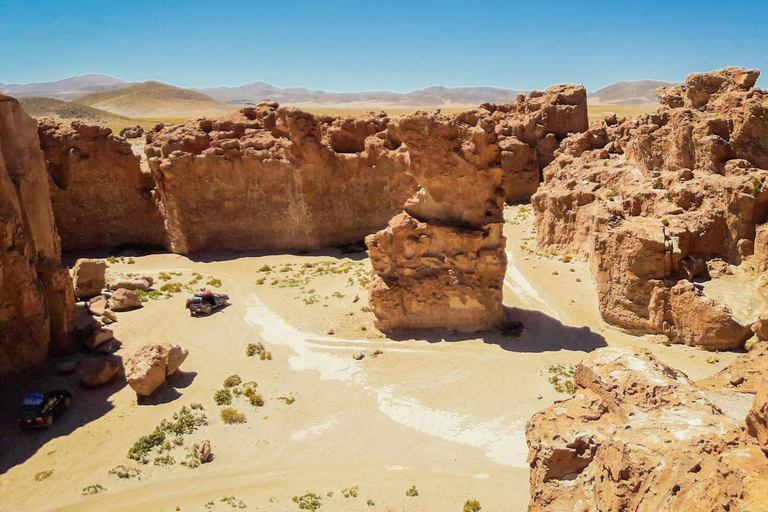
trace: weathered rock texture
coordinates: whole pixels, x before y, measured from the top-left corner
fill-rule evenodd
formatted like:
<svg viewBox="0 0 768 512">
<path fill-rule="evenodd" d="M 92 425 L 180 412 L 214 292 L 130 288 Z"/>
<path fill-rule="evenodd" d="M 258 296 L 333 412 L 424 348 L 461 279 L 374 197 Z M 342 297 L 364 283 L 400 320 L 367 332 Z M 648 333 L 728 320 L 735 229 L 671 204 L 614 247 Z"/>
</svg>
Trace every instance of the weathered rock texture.
<svg viewBox="0 0 768 512">
<path fill-rule="evenodd" d="M 715 257 L 736 265 L 753 253 L 757 226 L 768 218 L 768 193 L 762 185 L 768 175 L 768 93 L 754 87 L 758 71 L 729 68 L 717 72 L 689 75 L 685 84 L 660 91 L 662 105 L 656 112 L 620 121 L 613 115 L 592 124 L 587 132 L 569 137 L 562 144 L 554 161 L 544 170 L 544 182 L 532 199 L 536 216 L 538 247 L 546 251 L 588 257 L 598 285 L 600 309 L 605 321 L 631 330 L 665 334 L 674 342 L 693 344 L 712 350 L 740 347 L 751 334 L 749 327 L 737 324 L 726 307 L 704 297 L 697 287 L 684 281 L 707 276 L 707 261 Z"/>
<path fill-rule="evenodd" d="M 43 117 L 38 122 L 39 135 L 50 177 L 51 202 L 64 251 L 114 247 L 126 244 L 166 245 L 164 222 L 154 196 L 154 180 L 149 172 L 143 172 L 128 142 L 111 134 L 110 128 L 87 125 L 77 121 L 67 124 Z"/>
<path fill-rule="evenodd" d="M 24 371 L 41 364 L 50 351 L 66 352 L 74 349 L 74 326 L 76 314 L 73 285 L 68 269 L 61 264 L 59 239 L 54 222 L 49 195 L 45 162 L 40 148 L 35 121 L 26 114 L 15 99 L 0 94 L 0 377 Z"/>
<path fill-rule="evenodd" d="M 81 299 L 89 299 L 101 293 L 105 286 L 106 262 L 100 259 L 94 259 L 82 258 L 78 259 L 73 269 L 73 280 L 76 296 Z"/>
<path fill-rule="evenodd" d="M 403 172 L 397 157 L 399 143 L 388 137 L 386 128 L 391 121 L 383 114 L 368 114 L 354 118 L 314 116 L 294 108 L 278 108 L 273 102 L 216 120 L 192 120 L 183 125 L 161 127 L 148 133 L 145 151 L 155 179 L 172 251 L 182 253 L 216 249 L 303 249 L 358 241 L 384 224 L 417 189 L 414 180 Z"/>
<path fill-rule="evenodd" d="M 430 327 L 447 327 L 467 329 L 487 328 L 499 324 L 503 320 L 502 291 L 506 262 L 502 209 L 504 200 L 498 140 L 493 121 L 474 115 L 445 116 L 435 112 L 417 112 L 394 120 L 390 128 L 391 136 L 401 141 L 408 172 L 419 182 L 420 190 L 405 204 L 405 211 L 392 219 L 387 228 L 366 238 L 373 269 L 372 279 L 369 286 L 370 302 L 379 330 L 390 331 L 397 328 Z"/>
<path fill-rule="evenodd" d="M 582 86 L 559 85 L 542 92 L 536 92 L 505 105 L 484 104 L 481 108 L 450 116 L 435 112 L 417 112 L 394 119 L 388 124 L 387 137 L 397 149 L 397 160 L 419 185 L 419 191 L 404 204 L 404 212 L 392 218 L 387 227 L 366 239 L 374 275 L 369 286 L 370 302 L 379 329 L 444 327 L 473 330 L 496 326 L 503 321 L 502 292 L 506 261 L 502 208 L 505 201 L 525 200 L 538 188 L 540 167 L 550 162 L 563 137 L 587 127 L 586 92 Z"/>
<path fill-rule="evenodd" d="M 127 380 L 132 389 L 140 396 L 149 396 L 161 385 L 165 382 L 166 378 L 176 372 L 189 354 L 188 350 L 176 345 L 165 343 L 159 343 L 142 347 L 125 362 Z"/>
<path fill-rule="evenodd" d="M 318 116 L 265 101 L 261 106 L 244 108 L 243 112 L 215 120 L 197 119 L 181 125 L 159 126 L 146 134 L 149 173 L 142 173 L 139 162 L 133 158 L 130 144 L 102 127 L 73 122 L 71 126 L 48 119 L 39 120 L 40 137 L 50 171 L 52 200 L 65 251 L 109 247 L 131 243 L 162 245 L 179 254 L 218 249 L 303 249 L 354 242 L 385 226 L 419 187 L 408 171 L 407 151 L 392 129 L 393 121 L 383 113 L 367 113 L 357 117 Z M 494 164 L 501 169 L 507 201 L 527 200 L 540 183 L 540 169 L 550 161 L 564 136 L 587 129 L 586 90 L 577 86 L 557 86 L 502 105 L 487 104 L 458 116 L 462 123 L 487 123 L 495 133 L 490 143 Z M 452 156 L 432 153 L 444 161 Z"/>
<path fill-rule="evenodd" d="M 530 511 L 618 511 L 647 512 L 700 510 L 715 511 L 765 511 L 768 497 L 768 457 L 762 452 L 757 439 L 746 432 L 744 420 L 725 415 L 708 397 L 706 393 L 682 373 L 663 364 L 647 351 L 612 348 L 596 350 L 578 366 L 575 374 L 576 392 L 572 399 L 556 403 L 533 416 L 526 426 L 529 453 L 531 493 Z"/>
</svg>

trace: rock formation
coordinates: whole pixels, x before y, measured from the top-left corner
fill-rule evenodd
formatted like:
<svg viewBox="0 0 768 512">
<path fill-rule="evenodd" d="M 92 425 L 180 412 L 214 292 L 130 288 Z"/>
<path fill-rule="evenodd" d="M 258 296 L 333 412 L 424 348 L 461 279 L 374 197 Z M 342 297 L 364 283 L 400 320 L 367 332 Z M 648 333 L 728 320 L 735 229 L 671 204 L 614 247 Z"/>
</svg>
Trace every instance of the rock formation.
<svg viewBox="0 0 768 512">
<path fill-rule="evenodd" d="M 143 172 L 128 142 L 111 134 L 110 128 L 73 121 L 71 125 L 46 118 L 38 120 L 39 135 L 50 177 L 49 185 L 54 214 L 61 237 L 63 251 L 114 247 L 126 244 L 141 244 L 165 247 L 166 243 L 163 219 L 154 197 L 154 180 L 149 172 Z"/>
<path fill-rule="evenodd" d="M 109 129 L 74 121 L 71 126 L 49 119 L 39 120 L 39 132 L 51 179 L 51 197 L 65 251 L 107 247 L 129 244 L 159 245 L 179 253 L 226 249 L 304 249 L 354 242 L 385 226 L 417 189 L 416 181 L 409 175 L 401 139 L 393 138 L 392 121 L 385 113 L 368 113 L 355 117 L 319 116 L 265 101 L 257 107 L 247 107 L 241 113 L 214 120 L 197 118 L 182 125 L 159 126 L 146 134 L 149 172 L 143 172 L 127 141 L 111 134 Z M 540 184 L 540 169 L 550 161 L 564 136 L 587 129 L 586 90 L 576 86 L 557 86 L 502 105 L 487 104 L 461 115 L 463 123 L 491 122 L 496 132 L 492 143 L 508 201 L 527 200 Z M 133 129 L 121 133 L 132 137 Z"/>
<path fill-rule="evenodd" d="M 531 493 L 529 511 L 619 511 L 650 512 L 699 510 L 744 511 L 763 510 L 768 496 L 768 460 L 756 438 L 746 432 L 744 420 L 729 416 L 710 400 L 706 393 L 682 373 L 663 364 L 648 352 L 638 349 L 622 349 L 611 347 L 594 351 L 578 366 L 575 374 L 576 392 L 572 398 L 556 403 L 533 416 L 526 426 L 529 453 Z M 757 413 L 758 424 L 765 426 L 764 408 Z"/>
<path fill-rule="evenodd" d="M 132 127 L 127 127 L 123 128 L 120 132 L 120 136 L 127 139 L 134 138 L 138 138 L 144 135 L 144 129 L 140 125 L 136 125 Z"/>
<path fill-rule="evenodd" d="M 148 163 L 155 177 L 172 251 L 182 253 L 219 249 L 302 249 L 354 242 L 384 225 L 416 189 L 413 179 L 404 173 L 397 159 L 398 143 L 387 137 L 388 117 L 382 113 L 350 118 L 315 116 L 294 108 L 284 108 L 270 102 L 218 120 L 201 119 L 174 126 L 160 127 L 146 134 Z"/>
<path fill-rule="evenodd" d="M 87 387 L 94 387 L 102 385 L 108 382 L 119 372 L 121 365 L 119 358 L 111 357 L 102 357 L 100 358 L 91 358 L 81 361 L 77 366 L 77 374 L 78 378 L 83 385 Z"/>
<path fill-rule="evenodd" d="M 420 191 L 406 202 L 405 211 L 392 219 L 387 228 L 366 238 L 373 269 L 372 279 L 369 286 L 370 302 L 379 330 L 388 331 L 398 328 L 445 327 L 467 329 L 489 328 L 503 321 L 502 290 L 506 266 L 505 239 L 503 235 L 503 201 L 501 158 L 494 122 L 475 115 L 444 116 L 436 112 L 416 112 L 394 120 L 390 128 L 390 136 L 402 142 L 408 171 L 420 185 Z"/>
<path fill-rule="evenodd" d="M 141 300 L 136 292 L 125 288 L 118 288 L 113 294 L 108 301 L 108 305 L 111 310 L 116 312 L 133 310 L 142 307 L 142 303 Z"/>
<path fill-rule="evenodd" d="M 506 261 L 502 211 L 504 202 L 529 198 L 539 184 L 539 167 L 550 162 L 563 137 L 587 127 L 586 93 L 583 87 L 562 84 L 505 105 L 486 104 L 479 108 L 451 116 L 442 115 L 437 111 L 412 113 L 389 122 L 387 138 L 397 142 L 400 162 L 419 184 L 419 191 L 405 203 L 404 212 L 392 218 L 387 227 L 366 239 L 374 275 L 369 286 L 370 302 L 379 329 L 446 327 L 472 330 L 494 327 L 503 321 L 502 292 Z"/>
<path fill-rule="evenodd" d="M 25 371 L 41 364 L 50 352 L 68 352 L 74 349 L 74 326 L 76 315 L 73 285 L 68 269 L 61 264 L 60 246 L 50 202 L 45 164 L 39 143 L 35 121 L 26 114 L 15 99 L 0 94 L 0 364 L 0 377 Z"/>
<path fill-rule="evenodd" d="M 106 263 L 104 260 L 82 258 L 77 260 L 73 270 L 73 279 L 76 296 L 81 299 L 89 299 L 101 293 L 105 286 Z"/>
<path fill-rule="evenodd" d="M 166 378 L 176 372 L 188 355 L 189 351 L 177 345 L 164 343 L 143 346 L 125 362 L 127 380 L 132 389 L 140 396 L 149 396 L 161 385 L 165 382 Z"/>
<path fill-rule="evenodd" d="M 554 161 L 544 171 L 544 182 L 532 199 L 536 217 L 538 247 L 544 251 L 587 257 L 597 281 L 601 313 L 606 321 L 630 330 L 666 334 L 672 341 L 693 344 L 712 350 L 740 347 L 751 334 L 749 327 L 737 324 L 726 307 L 704 297 L 698 287 L 685 281 L 708 276 L 708 262 L 716 258 L 737 265 L 755 251 L 756 226 L 768 220 L 768 193 L 762 185 L 768 174 L 768 93 L 754 87 L 758 71 L 728 68 L 717 72 L 690 75 L 684 84 L 659 91 L 662 105 L 656 112 L 620 121 L 613 115 L 592 124 L 587 132 L 564 139 Z"/>
<path fill-rule="evenodd" d="M 130 276 L 119 273 L 107 272 L 105 283 L 110 290 L 124 289 L 129 290 L 137 290 L 148 291 L 154 283 L 154 279 L 152 276 L 144 275 L 138 276 L 134 275 Z"/>
</svg>

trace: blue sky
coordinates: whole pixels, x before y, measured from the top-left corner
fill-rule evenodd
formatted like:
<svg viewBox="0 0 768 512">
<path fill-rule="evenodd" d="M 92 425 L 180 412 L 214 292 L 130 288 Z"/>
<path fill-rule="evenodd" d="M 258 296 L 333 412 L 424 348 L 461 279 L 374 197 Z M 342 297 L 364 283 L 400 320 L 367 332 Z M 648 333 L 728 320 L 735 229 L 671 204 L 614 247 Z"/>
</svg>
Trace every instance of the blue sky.
<svg viewBox="0 0 768 512">
<path fill-rule="evenodd" d="M 0 83 L 19 83 L 49 81 L 87 73 L 102 73 L 133 81 L 152 79 L 183 86 L 239 85 L 256 81 L 337 91 L 390 90 L 403 92 L 432 85 L 486 85 L 516 89 L 543 88 L 559 82 L 584 83 L 590 91 L 619 80 L 654 79 L 680 82 L 688 73 L 738 65 L 768 70 L 768 2 L 764 1 L 590 1 L 413 1 L 220 1 L 102 1 L 0 0 Z"/>
</svg>

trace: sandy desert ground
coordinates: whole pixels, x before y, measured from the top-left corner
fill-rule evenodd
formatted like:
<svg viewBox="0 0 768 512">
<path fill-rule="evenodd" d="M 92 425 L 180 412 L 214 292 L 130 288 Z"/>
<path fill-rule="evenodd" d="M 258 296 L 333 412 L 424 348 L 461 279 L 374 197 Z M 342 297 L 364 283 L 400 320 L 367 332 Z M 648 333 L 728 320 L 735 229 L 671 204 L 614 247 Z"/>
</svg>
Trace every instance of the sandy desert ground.
<svg viewBox="0 0 768 512">
<path fill-rule="evenodd" d="M 478 499 L 484 511 L 525 511 L 529 499 L 524 426 L 533 413 L 566 396 L 550 384 L 550 365 L 575 365 L 587 352 L 602 346 L 635 344 L 649 348 L 664 361 L 698 379 L 715 373 L 738 355 L 721 353 L 713 365 L 710 353 L 681 345 L 665 346 L 654 336 L 635 337 L 608 326 L 598 318 L 596 292 L 586 263 L 535 255 L 532 207 L 524 205 L 506 208 L 509 262 L 504 296 L 510 319 L 523 321 L 525 328 L 520 338 L 504 337 L 498 332 L 470 333 L 435 331 L 403 334 L 392 340 L 374 329 L 364 284 L 370 268 L 365 252 L 343 254 L 338 249 L 302 255 L 219 253 L 187 257 L 171 254 L 136 255 L 134 264 L 114 263 L 111 270 L 145 273 L 181 272 L 171 278 L 183 284 L 193 279 L 193 271 L 220 279 L 232 305 L 208 317 L 192 318 L 184 309 L 185 291 L 166 299 L 148 301 L 142 309 L 118 314 L 119 321 L 113 325 L 123 357 L 145 343 L 166 341 L 188 347 L 190 354 L 178 375 L 151 400 L 137 403 L 134 392 L 120 379 L 96 390 L 78 387 L 75 375 L 56 375 L 55 361 L 38 376 L 0 390 L 0 509 L 46 511 L 222 511 L 237 508 L 280 512 L 300 510 L 291 498 L 311 491 L 321 497 L 322 511 L 461 511 L 466 499 Z M 180 409 L 201 402 L 208 422 L 170 451 L 176 465 L 139 464 L 125 456 L 132 444 Z M 74 393 L 72 405 L 48 431 L 22 432 L 16 426 L 16 407 L 23 394 L 51 388 L 68 388 Z M 232 373 L 257 384 L 266 404 L 255 408 L 243 397 L 235 397 L 233 407 L 246 414 L 246 423 L 225 426 L 212 396 Z M 210 438 L 214 461 L 191 469 L 180 464 L 191 444 Z M 714 281 L 707 289 L 736 304 L 733 283 L 721 287 Z M 262 342 L 273 358 L 246 357 L 246 345 Z M 123 479 L 108 472 L 121 464 L 141 471 L 137 477 Z M 358 487 L 357 497 L 344 497 L 342 490 Z M 96 484 L 104 488 L 92 495 L 83 490 Z M 746 312 L 751 298 L 739 295 Z M 416 498 L 405 494 L 413 485 L 418 491 Z M 272 272 L 259 271 L 266 264 Z"/>
</svg>

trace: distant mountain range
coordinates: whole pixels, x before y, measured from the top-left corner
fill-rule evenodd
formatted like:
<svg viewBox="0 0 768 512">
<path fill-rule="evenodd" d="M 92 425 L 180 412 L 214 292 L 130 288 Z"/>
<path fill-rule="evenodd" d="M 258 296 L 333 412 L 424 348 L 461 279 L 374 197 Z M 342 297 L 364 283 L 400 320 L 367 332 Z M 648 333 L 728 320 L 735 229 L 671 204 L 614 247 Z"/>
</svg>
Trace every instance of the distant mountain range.
<svg viewBox="0 0 768 512">
<path fill-rule="evenodd" d="M 650 80 L 641 80 L 639 81 L 621 81 L 600 89 L 588 95 L 589 103 L 596 105 L 623 105 L 627 106 L 636 105 L 653 105 L 658 103 L 658 98 L 656 94 L 656 88 L 674 85 L 674 83 Z"/>
<path fill-rule="evenodd" d="M 259 102 L 264 99 L 270 99 L 286 105 L 345 108 L 424 108 L 476 106 L 483 102 L 502 103 L 508 102 L 524 91 L 490 87 L 453 87 L 435 86 L 406 93 L 378 91 L 338 93 L 296 87 L 282 88 L 263 82 L 256 82 L 238 87 L 192 88 L 185 90 L 200 93 L 210 98 L 197 97 L 195 101 L 188 97 L 184 100 L 204 102 L 209 100 L 235 106 Z M 69 78 L 55 82 L 22 84 L 0 84 L 0 91 L 16 97 L 43 97 L 69 101 L 78 100 L 88 95 L 122 90 L 141 85 L 105 75 L 92 74 Z M 643 80 L 630 82 L 618 82 L 588 94 L 592 104 L 614 105 L 651 105 L 657 103 L 655 92 L 656 87 L 672 84 L 666 82 Z M 89 100 L 88 104 L 114 112 L 108 105 L 97 105 Z M 158 84 L 158 82 L 144 82 L 144 84 Z M 145 95 L 150 91 L 142 90 Z"/>
<path fill-rule="evenodd" d="M 387 107 L 404 108 L 468 106 L 476 106 L 483 102 L 506 103 L 525 91 L 521 91 L 490 87 L 453 87 L 435 86 L 406 93 L 399 93 L 387 91 L 377 91 L 338 93 L 302 88 L 280 88 L 264 82 L 257 82 L 236 87 L 199 88 L 193 89 L 209 96 L 221 102 L 233 105 L 256 103 L 264 99 L 270 99 L 282 104 L 324 106 L 332 106 L 342 108 L 362 108 L 366 107 L 377 108 Z"/>
<path fill-rule="evenodd" d="M 91 93 L 116 90 L 128 87 L 134 84 L 111 76 L 96 74 L 90 74 L 65 79 L 53 82 L 21 84 L 8 84 L 0 83 L 0 91 L 8 95 L 16 97 L 46 97 L 66 101 L 70 101 Z"/>
</svg>

